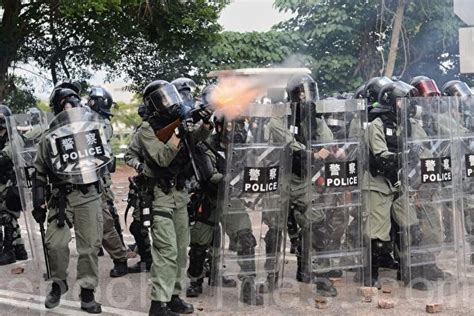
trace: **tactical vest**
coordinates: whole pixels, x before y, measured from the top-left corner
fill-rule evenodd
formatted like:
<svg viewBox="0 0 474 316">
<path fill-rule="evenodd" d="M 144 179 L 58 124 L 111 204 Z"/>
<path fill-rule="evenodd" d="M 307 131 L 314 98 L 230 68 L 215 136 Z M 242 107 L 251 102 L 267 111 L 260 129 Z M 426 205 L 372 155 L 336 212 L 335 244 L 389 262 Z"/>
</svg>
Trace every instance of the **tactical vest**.
<svg viewBox="0 0 474 316">
<path fill-rule="evenodd" d="M 397 120 L 396 114 L 390 111 L 382 111 L 378 108 L 373 108 L 369 110 L 369 114 L 368 118 L 370 123 L 379 117 L 382 121 L 385 139 L 387 144 L 388 150 L 393 153 L 397 154 L 401 152 L 399 144 L 399 138 L 396 132 L 397 127 L 395 123 Z M 398 161 L 392 161 L 390 162 L 386 161 L 380 162 L 370 150 L 369 152 L 369 170 L 373 176 L 382 175 L 388 178 L 393 184 L 397 179 L 397 173 L 399 169 L 398 165 Z"/>
<path fill-rule="evenodd" d="M 399 144 L 399 138 L 396 133 L 397 128 L 396 124 L 395 124 L 397 120 L 396 115 L 392 112 L 386 111 L 388 112 L 379 112 L 371 111 L 368 118 L 370 123 L 377 118 L 381 119 L 383 124 L 384 134 L 388 149 L 390 152 L 397 153 L 401 152 Z"/>
</svg>

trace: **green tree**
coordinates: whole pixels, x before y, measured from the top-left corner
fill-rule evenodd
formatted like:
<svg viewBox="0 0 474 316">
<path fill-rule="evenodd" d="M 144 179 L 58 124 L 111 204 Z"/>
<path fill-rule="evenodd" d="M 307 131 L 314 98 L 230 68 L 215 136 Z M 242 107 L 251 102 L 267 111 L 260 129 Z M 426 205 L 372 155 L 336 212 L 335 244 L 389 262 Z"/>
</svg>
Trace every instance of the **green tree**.
<svg viewBox="0 0 474 316">
<path fill-rule="evenodd" d="M 399 0 L 356 0 L 352 1 L 338 0 L 276 0 L 275 5 L 279 10 L 293 12 L 294 17 L 276 26 L 275 29 L 285 31 L 298 31 L 305 44 L 295 48 L 301 54 L 311 56 L 315 62 L 310 66 L 323 92 L 328 93 L 354 89 L 369 78 L 384 74 L 395 13 Z M 457 31 L 462 22 L 454 16 L 452 0 L 414 0 L 407 3 L 401 27 L 401 38 L 395 65 L 394 74 L 408 81 L 412 75 L 424 74 L 432 77 L 436 80 L 442 82 L 459 75 L 458 58 L 458 38 Z"/>
<path fill-rule="evenodd" d="M 91 75 L 89 71 L 105 67 L 111 72 L 111 76 L 128 68 L 135 55 L 143 49 L 140 43 L 153 43 L 153 47 L 161 53 L 153 56 L 155 61 L 170 66 L 169 61 L 183 59 L 191 55 L 185 53 L 194 46 L 202 45 L 218 31 L 218 9 L 224 6 L 226 1 L 210 1 L 206 0 L 186 1 L 110 0 L 80 0 L 76 1 L 56 0 L 0 0 L 1 23 L 0 28 L 0 101 L 15 89 L 8 68 L 19 62 L 29 63 L 33 62 L 50 71 L 53 82 L 69 77 L 74 77 L 86 79 Z"/>
<path fill-rule="evenodd" d="M 37 103 L 37 100 L 33 93 L 33 88 L 28 81 L 20 77 L 14 77 L 13 82 L 16 88 L 5 98 L 4 103 L 11 109 L 13 113 L 22 113 L 32 107 L 35 107 Z"/>
<path fill-rule="evenodd" d="M 140 103 L 141 97 L 136 95 L 130 103 L 121 102 L 117 102 L 112 109 L 113 118 L 112 119 L 112 123 L 116 126 L 122 129 L 133 129 L 140 124 L 142 120 L 138 114 L 138 107 Z"/>
</svg>

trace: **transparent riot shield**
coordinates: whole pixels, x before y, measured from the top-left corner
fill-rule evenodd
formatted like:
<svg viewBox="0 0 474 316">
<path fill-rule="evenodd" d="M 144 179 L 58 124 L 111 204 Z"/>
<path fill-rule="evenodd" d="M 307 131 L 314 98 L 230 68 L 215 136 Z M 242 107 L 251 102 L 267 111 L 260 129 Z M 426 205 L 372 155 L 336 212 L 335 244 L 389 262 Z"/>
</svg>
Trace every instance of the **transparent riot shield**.
<svg viewBox="0 0 474 316">
<path fill-rule="evenodd" d="M 105 124 L 95 112 L 91 111 L 86 108 L 80 107 L 61 112 L 51 121 L 49 130 L 45 136 L 48 146 L 48 152 L 49 156 L 47 162 L 51 170 L 61 179 L 67 182 L 78 184 L 86 184 L 98 181 L 102 176 L 106 170 L 107 165 L 112 161 L 111 147 L 107 140 Z"/>
<path fill-rule="evenodd" d="M 456 98 L 454 106 L 458 107 L 459 111 L 459 123 L 464 129 L 459 129 L 456 138 L 459 145 L 461 164 L 461 169 L 460 176 L 462 192 L 462 208 L 464 224 L 464 234 L 465 270 L 468 281 L 474 279 L 474 123 L 472 119 L 474 108 L 474 96 L 463 98 Z"/>
<path fill-rule="evenodd" d="M 298 216 L 303 217 L 301 255 L 303 269 L 314 285 L 313 289 L 316 295 L 335 298 L 332 302 L 339 306 L 357 301 L 357 288 L 364 284 L 365 269 L 368 265 L 367 257 L 370 249 L 364 239 L 364 229 L 365 221 L 362 199 L 362 176 L 367 155 L 363 138 L 363 127 L 366 122 L 366 99 L 328 99 L 317 101 L 309 123 L 310 127 L 308 140 L 309 160 L 310 165 L 306 174 L 308 203 L 306 211 Z"/>
<path fill-rule="evenodd" d="M 218 310 L 241 311 L 251 305 L 268 305 L 274 303 L 272 295 L 264 295 L 264 293 L 273 292 L 278 286 L 283 267 L 284 243 L 289 195 L 288 190 L 289 165 L 291 154 L 288 144 L 292 137 L 272 137 L 271 135 L 284 130 L 288 134 L 287 115 L 289 106 L 282 104 L 252 104 L 241 117 L 227 123 L 227 132 L 225 137 L 229 142 L 225 155 L 226 163 L 225 177 L 220 185 L 218 209 L 221 213 L 219 217 L 219 239 L 214 240 L 220 253 L 216 255 L 213 265 L 216 284 L 214 291 Z M 223 278 L 231 278 L 240 281 L 237 288 L 223 288 Z"/>
<path fill-rule="evenodd" d="M 461 174 L 459 150 L 454 138 L 463 128 L 459 121 L 459 109 L 455 104 L 456 99 L 449 97 L 433 97 L 431 98 L 413 98 L 396 100 L 401 113 L 402 136 L 400 162 L 401 170 L 400 174 L 401 186 L 400 196 L 394 202 L 393 213 L 398 219 L 401 235 L 400 249 L 401 269 L 401 278 L 406 288 L 406 292 L 412 299 L 409 303 L 424 305 L 440 299 L 445 306 L 456 304 L 462 272 L 463 261 L 462 252 L 462 220 L 459 194 L 459 181 Z"/>
<path fill-rule="evenodd" d="M 33 218 L 31 213 L 33 209 L 32 196 L 32 177 L 34 170 L 34 164 L 36 156 L 38 143 L 43 133 L 47 128 L 47 115 L 43 112 L 37 112 L 29 114 L 17 114 L 7 118 L 7 128 L 9 136 L 9 140 L 16 179 L 16 185 L 19 195 L 24 216 L 20 220 L 20 227 L 27 233 L 22 236 L 28 236 L 28 242 L 30 255 L 35 265 L 34 270 L 44 273 L 46 266 L 42 243 L 41 232 Z"/>
</svg>

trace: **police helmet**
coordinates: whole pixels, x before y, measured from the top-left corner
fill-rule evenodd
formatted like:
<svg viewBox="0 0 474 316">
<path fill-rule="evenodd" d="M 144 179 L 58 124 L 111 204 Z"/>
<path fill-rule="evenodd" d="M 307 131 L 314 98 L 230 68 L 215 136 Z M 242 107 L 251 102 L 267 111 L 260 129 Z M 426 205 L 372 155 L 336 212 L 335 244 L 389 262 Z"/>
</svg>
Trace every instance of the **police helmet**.
<svg viewBox="0 0 474 316">
<path fill-rule="evenodd" d="M 308 102 L 316 100 L 318 97 L 317 84 L 311 76 L 307 74 L 303 74 L 299 75 L 296 75 L 290 78 L 287 83 L 286 90 L 289 100 L 296 103 L 303 102 Z"/>
<path fill-rule="evenodd" d="M 75 91 L 68 88 L 58 88 L 54 89 L 50 97 L 50 105 L 53 109 L 54 114 L 56 115 L 62 111 L 67 104 L 71 107 L 81 107 L 81 100 L 79 96 Z"/>
<path fill-rule="evenodd" d="M 150 115 L 154 113 L 157 113 L 168 110 L 174 106 L 182 103 L 182 100 L 175 86 L 164 80 L 155 80 L 146 86 L 143 91 L 143 101 L 147 109 L 148 114 Z"/>
<path fill-rule="evenodd" d="M 12 113 L 9 107 L 5 105 L 1 104 L 0 105 L 0 129 L 6 129 L 6 117 L 8 117 L 12 115 Z"/>
<path fill-rule="evenodd" d="M 462 81 L 458 80 L 453 80 L 448 82 L 443 85 L 442 90 L 443 94 L 447 96 L 454 96 L 464 98 L 469 97 L 473 95 L 472 91 L 466 83 Z"/>
<path fill-rule="evenodd" d="M 410 82 L 410 85 L 414 86 L 418 91 L 420 96 L 424 97 L 428 97 L 439 96 L 441 95 L 440 91 L 435 81 L 428 77 L 424 76 L 417 76 L 413 78 L 412 78 Z"/>
<path fill-rule="evenodd" d="M 369 80 L 365 85 L 363 94 L 365 98 L 367 98 L 369 103 L 372 104 L 378 101 L 378 97 L 382 88 L 387 85 L 391 83 L 393 83 L 393 81 L 387 77 L 374 77 Z"/>
<path fill-rule="evenodd" d="M 203 105 L 208 105 L 210 102 L 210 97 L 212 92 L 216 87 L 216 85 L 214 84 L 212 84 L 207 86 L 202 90 L 201 95 L 201 97 L 202 101 L 201 101 Z"/>
<path fill-rule="evenodd" d="M 74 91 L 79 95 L 82 89 L 80 82 L 74 80 L 68 79 L 65 80 L 56 84 L 54 88 L 55 89 L 62 88 L 66 88 L 70 89 Z"/>
<path fill-rule="evenodd" d="M 397 98 L 411 97 L 415 97 L 419 96 L 418 90 L 413 86 L 406 83 L 402 81 L 396 81 L 386 85 L 382 87 L 379 94 L 378 101 L 381 105 L 389 107 L 394 110 L 395 110 Z"/>
<path fill-rule="evenodd" d="M 26 113 L 27 114 L 30 116 L 30 123 L 33 125 L 39 124 L 40 120 L 41 112 L 42 111 L 35 107 L 31 107 L 33 108 L 29 108 Z"/>
<path fill-rule="evenodd" d="M 113 104 L 113 99 L 111 94 L 105 89 L 101 87 L 91 87 L 89 90 L 89 99 L 87 104 L 91 109 L 100 114 L 108 117 L 112 115 L 111 112 L 111 108 Z"/>
<path fill-rule="evenodd" d="M 176 88 L 179 93 L 181 93 L 185 90 L 187 90 L 193 93 L 196 87 L 196 84 L 192 79 L 184 77 L 180 77 L 172 81 L 171 84 L 173 84 Z"/>
</svg>

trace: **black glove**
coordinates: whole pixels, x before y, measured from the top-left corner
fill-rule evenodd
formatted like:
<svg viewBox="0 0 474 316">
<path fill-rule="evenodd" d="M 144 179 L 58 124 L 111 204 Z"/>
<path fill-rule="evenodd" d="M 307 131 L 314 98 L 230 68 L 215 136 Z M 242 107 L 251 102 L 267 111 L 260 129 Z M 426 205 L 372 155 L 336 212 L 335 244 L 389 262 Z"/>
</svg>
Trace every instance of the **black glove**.
<svg viewBox="0 0 474 316">
<path fill-rule="evenodd" d="M 142 174 L 144 171 L 144 164 L 142 163 L 138 163 L 136 167 L 135 168 L 138 174 Z"/>
<path fill-rule="evenodd" d="M 202 120 L 205 124 L 209 124 L 209 121 L 213 113 L 210 109 L 206 108 L 201 108 L 194 110 L 192 113 L 192 117 L 194 122 L 199 122 L 197 121 Z"/>
<path fill-rule="evenodd" d="M 46 219 L 46 209 L 40 206 L 35 206 L 32 212 L 32 214 L 35 220 L 38 224 L 44 223 Z"/>
</svg>

